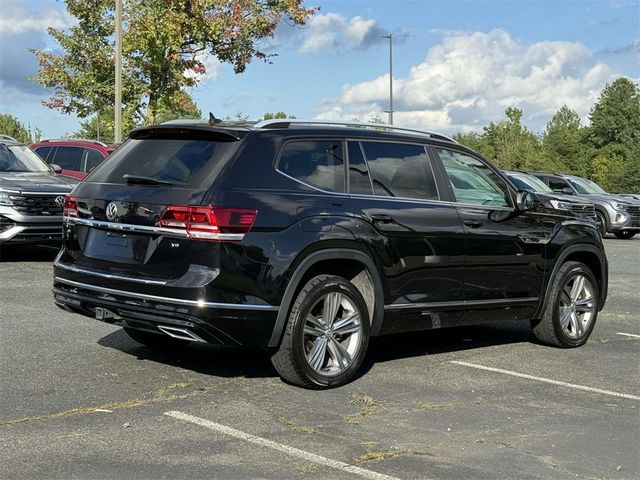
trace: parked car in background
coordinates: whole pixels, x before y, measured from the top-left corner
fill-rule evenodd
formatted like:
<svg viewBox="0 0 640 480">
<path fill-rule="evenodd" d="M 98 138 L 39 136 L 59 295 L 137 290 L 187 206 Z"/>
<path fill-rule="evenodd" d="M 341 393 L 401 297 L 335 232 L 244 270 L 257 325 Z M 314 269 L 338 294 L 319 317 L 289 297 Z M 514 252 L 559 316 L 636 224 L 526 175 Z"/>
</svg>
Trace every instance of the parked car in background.
<svg viewBox="0 0 640 480">
<path fill-rule="evenodd" d="M 62 224 L 63 206 L 65 195 L 69 194 L 77 182 L 73 179 L 55 174 L 50 166 L 46 163 L 27 146 L 10 137 L 0 135 L 0 246 L 39 243 L 60 243 L 62 236 Z"/>
<path fill-rule="evenodd" d="M 516 190 L 503 174 L 481 156 L 443 135 L 389 126 L 270 119 L 256 124 L 198 123 L 150 126 L 134 130 L 108 162 L 88 176 L 65 201 L 64 245 L 54 264 L 53 294 L 56 305 L 66 310 L 120 326 L 136 341 L 159 350 L 178 348 L 189 342 L 268 347 L 274 367 L 287 382 L 310 388 L 336 387 L 352 380 L 360 368 L 371 336 L 485 322 L 526 320 L 540 342 L 560 347 L 576 347 L 586 343 L 607 295 L 608 267 L 602 240 L 595 223 L 558 210 L 541 209 L 534 193 Z"/>
<path fill-rule="evenodd" d="M 75 178 L 82 179 L 103 161 L 116 147 L 115 145 L 108 145 L 99 141 L 75 139 L 61 139 L 59 140 L 43 140 L 32 145 L 31 148 L 49 164 L 58 166 L 57 173 Z"/>
<path fill-rule="evenodd" d="M 593 181 L 580 177 L 571 175 L 542 172 L 531 172 L 530 174 L 542 180 L 553 192 L 576 196 L 592 202 L 595 208 L 599 228 L 602 234 L 613 233 L 618 239 L 630 239 L 640 231 L 640 202 L 631 197 L 627 197 L 608 193 Z"/>
<path fill-rule="evenodd" d="M 578 216 L 592 221 L 597 222 L 594 204 L 581 198 L 564 194 L 556 193 L 542 181 L 534 176 L 522 172 L 504 171 L 503 172 L 511 182 L 515 185 L 517 189 L 530 191 L 536 193 L 543 207 L 570 212 Z"/>
</svg>

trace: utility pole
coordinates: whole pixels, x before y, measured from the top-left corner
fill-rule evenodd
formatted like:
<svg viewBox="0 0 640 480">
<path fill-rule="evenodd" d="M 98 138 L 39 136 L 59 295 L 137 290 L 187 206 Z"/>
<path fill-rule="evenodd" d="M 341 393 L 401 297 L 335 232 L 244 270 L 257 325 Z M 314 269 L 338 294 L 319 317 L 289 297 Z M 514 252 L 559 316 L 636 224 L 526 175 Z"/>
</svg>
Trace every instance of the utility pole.
<svg viewBox="0 0 640 480">
<path fill-rule="evenodd" d="M 389 90 L 389 98 L 388 123 L 393 126 L 393 115 L 394 111 L 393 104 L 393 50 L 392 35 L 391 33 L 383 37 L 389 39 Z"/>
<path fill-rule="evenodd" d="M 115 114 L 114 140 L 116 144 L 122 141 L 121 135 L 122 137 L 122 0 L 115 0 L 115 104 L 114 108 Z"/>
</svg>

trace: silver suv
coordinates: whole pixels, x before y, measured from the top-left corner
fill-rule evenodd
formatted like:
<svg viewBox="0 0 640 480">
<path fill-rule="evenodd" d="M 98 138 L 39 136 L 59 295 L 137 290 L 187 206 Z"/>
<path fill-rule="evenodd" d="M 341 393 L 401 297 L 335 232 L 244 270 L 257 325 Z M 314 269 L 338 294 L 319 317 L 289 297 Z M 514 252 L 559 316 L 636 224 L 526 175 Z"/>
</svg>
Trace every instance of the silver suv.
<svg viewBox="0 0 640 480">
<path fill-rule="evenodd" d="M 640 233 L 640 202 L 631 196 L 626 196 L 611 194 L 607 192 L 594 182 L 584 178 L 570 175 L 539 172 L 529 173 L 540 179 L 555 192 L 568 195 L 574 195 L 594 203 L 599 229 L 602 235 L 606 233 L 613 233 L 617 238 L 626 239 L 632 238 L 635 234 Z"/>
<path fill-rule="evenodd" d="M 71 192 L 77 182 L 72 178 L 56 175 L 51 168 L 36 154 L 25 145 L 8 136 L 0 135 L 0 246 L 23 244 L 59 243 L 62 238 L 62 220 L 64 197 Z"/>
</svg>

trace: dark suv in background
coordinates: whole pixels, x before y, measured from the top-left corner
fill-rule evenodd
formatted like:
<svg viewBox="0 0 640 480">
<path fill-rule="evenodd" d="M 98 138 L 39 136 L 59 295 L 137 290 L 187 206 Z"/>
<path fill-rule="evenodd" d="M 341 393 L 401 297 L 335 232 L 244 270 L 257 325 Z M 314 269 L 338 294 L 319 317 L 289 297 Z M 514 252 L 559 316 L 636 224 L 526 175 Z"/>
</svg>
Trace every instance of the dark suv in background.
<svg viewBox="0 0 640 480">
<path fill-rule="evenodd" d="M 152 348 L 174 348 L 189 342 L 269 347 L 273 365 L 285 380 L 304 387 L 323 388 L 341 385 L 353 378 L 362 363 L 370 336 L 503 320 L 528 320 L 540 342 L 561 347 L 575 347 L 586 343 L 607 296 L 608 268 L 601 238 L 593 222 L 540 205 L 532 192 L 517 192 L 502 174 L 479 155 L 443 135 L 385 126 L 274 120 L 253 125 L 207 124 L 162 125 L 136 129 L 111 158 L 85 179 L 65 201 L 64 245 L 55 261 L 53 294 L 58 307 L 122 326 L 132 338 Z"/>
<path fill-rule="evenodd" d="M 0 248 L 9 245 L 19 245 L 39 243 L 55 243 L 59 245 L 62 238 L 62 223 L 63 203 L 65 196 L 70 193 L 76 182 L 72 179 L 55 175 L 51 168 L 27 146 L 8 136 L 0 135 Z"/>
<path fill-rule="evenodd" d="M 608 193 L 593 181 L 584 178 L 571 175 L 540 172 L 534 172 L 530 175 L 537 177 L 557 193 L 575 196 L 593 203 L 595 208 L 598 224 L 601 234 L 612 233 L 619 239 L 629 239 L 640 232 L 640 202 L 631 196 L 623 196 Z"/>
</svg>

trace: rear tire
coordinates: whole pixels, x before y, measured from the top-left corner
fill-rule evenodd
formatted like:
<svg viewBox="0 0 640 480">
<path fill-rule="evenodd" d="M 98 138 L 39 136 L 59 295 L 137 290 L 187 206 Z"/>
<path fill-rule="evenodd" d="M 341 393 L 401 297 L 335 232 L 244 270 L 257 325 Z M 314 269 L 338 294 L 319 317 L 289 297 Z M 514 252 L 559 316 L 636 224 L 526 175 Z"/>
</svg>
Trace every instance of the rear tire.
<svg viewBox="0 0 640 480">
<path fill-rule="evenodd" d="M 183 348 L 189 343 L 186 341 L 174 338 L 173 338 L 165 334 L 149 332 L 128 327 L 122 327 L 128 336 L 137 342 L 153 350 L 159 350 L 170 351 Z"/>
<path fill-rule="evenodd" d="M 619 232 L 614 232 L 615 237 L 619 239 L 630 239 L 634 237 L 637 232 L 629 231 L 617 231 Z"/>
<path fill-rule="evenodd" d="M 569 261 L 561 266 L 552 282 L 547 298 L 542 318 L 536 322 L 532 322 L 533 332 L 537 339 L 544 344 L 564 348 L 578 347 L 586 343 L 595 326 L 598 310 L 599 293 L 596 280 L 591 270 L 584 263 Z"/>
<path fill-rule="evenodd" d="M 361 294 L 353 284 L 341 277 L 329 275 L 321 275 L 313 278 L 304 286 L 297 296 L 290 311 L 283 338 L 278 349 L 271 358 L 274 368 L 286 382 L 306 388 L 318 389 L 331 388 L 346 384 L 355 376 L 365 357 L 370 334 L 370 318 L 366 304 Z"/>
</svg>

